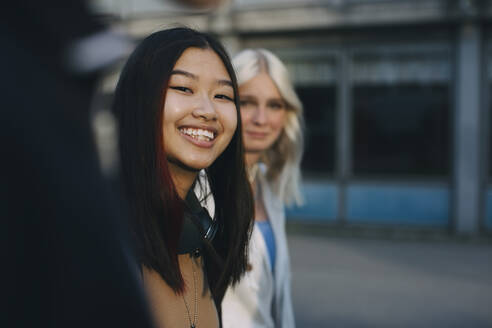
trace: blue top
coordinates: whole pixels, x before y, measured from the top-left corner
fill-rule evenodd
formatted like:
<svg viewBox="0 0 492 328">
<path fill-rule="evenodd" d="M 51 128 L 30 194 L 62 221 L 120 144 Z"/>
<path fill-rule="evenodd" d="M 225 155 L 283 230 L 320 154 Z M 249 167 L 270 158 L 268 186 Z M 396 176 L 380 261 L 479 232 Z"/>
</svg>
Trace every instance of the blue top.
<svg viewBox="0 0 492 328">
<path fill-rule="evenodd" d="M 275 240 L 272 228 L 269 220 L 264 220 L 266 221 L 256 221 L 255 224 L 257 225 L 261 232 L 265 241 L 267 248 L 269 256 L 270 264 L 271 264 L 272 272 L 274 272 L 275 264 L 276 253 L 276 249 Z"/>
</svg>

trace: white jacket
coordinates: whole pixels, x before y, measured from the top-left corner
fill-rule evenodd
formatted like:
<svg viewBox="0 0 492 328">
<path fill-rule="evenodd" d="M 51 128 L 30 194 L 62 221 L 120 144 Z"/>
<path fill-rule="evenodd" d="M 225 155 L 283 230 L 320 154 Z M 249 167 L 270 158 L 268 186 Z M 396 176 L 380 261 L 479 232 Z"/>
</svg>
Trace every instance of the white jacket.
<svg viewBox="0 0 492 328">
<path fill-rule="evenodd" d="M 285 209 L 283 203 L 272 192 L 263 175 L 259 172 L 257 179 L 260 184 L 261 192 L 267 215 L 272 227 L 276 245 L 275 274 L 272 273 L 267 247 L 262 234 L 258 227 L 254 226 L 249 247 L 249 262 L 252 267 L 245 275 L 237 285 L 228 289 L 222 303 L 222 319 L 224 328 L 268 328 L 272 327 L 291 328 L 295 326 L 291 297 L 290 278 L 290 264 L 285 229 Z"/>
</svg>

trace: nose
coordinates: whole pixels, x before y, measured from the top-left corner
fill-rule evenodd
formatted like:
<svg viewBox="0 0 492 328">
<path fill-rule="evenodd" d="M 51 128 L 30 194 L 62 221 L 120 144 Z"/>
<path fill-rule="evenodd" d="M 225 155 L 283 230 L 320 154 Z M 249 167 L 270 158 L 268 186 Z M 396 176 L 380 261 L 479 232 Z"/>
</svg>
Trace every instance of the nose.
<svg viewBox="0 0 492 328">
<path fill-rule="evenodd" d="M 204 97 L 201 97 L 199 102 L 195 107 L 195 108 L 192 113 L 195 118 L 200 118 L 206 121 L 216 120 L 217 118 L 217 112 L 213 103 L 207 96 L 202 96 Z"/>
<path fill-rule="evenodd" d="M 265 106 L 261 105 L 260 105 L 255 108 L 252 120 L 256 125 L 262 125 L 266 124 L 267 120 L 267 115 Z"/>
</svg>

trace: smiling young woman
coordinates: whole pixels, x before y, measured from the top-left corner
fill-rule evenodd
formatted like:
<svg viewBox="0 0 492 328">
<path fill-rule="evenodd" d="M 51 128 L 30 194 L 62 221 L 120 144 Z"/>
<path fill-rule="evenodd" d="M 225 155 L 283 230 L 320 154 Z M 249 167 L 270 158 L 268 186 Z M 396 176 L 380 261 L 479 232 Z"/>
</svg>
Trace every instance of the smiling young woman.
<svg viewBox="0 0 492 328">
<path fill-rule="evenodd" d="M 154 33 L 143 40 L 130 57 L 121 74 L 116 91 L 113 108 L 119 121 L 121 167 L 128 202 L 133 213 L 133 232 L 142 269 L 142 275 L 157 327 L 218 327 L 221 301 L 228 286 L 238 281 L 246 267 L 246 253 L 253 213 L 252 193 L 246 176 L 239 111 L 237 82 L 229 58 L 221 45 L 208 35 L 186 28 L 178 28 Z M 206 173 L 201 176 L 210 190 L 215 204 L 214 219 L 210 218 L 193 191 L 199 187 L 198 176 L 204 168 Z"/>
<path fill-rule="evenodd" d="M 214 51 L 209 49 L 187 48 L 176 63 L 170 77 L 164 106 L 163 133 L 164 147 L 169 163 L 169 167 L 179 194 L 183 199 L 196 177 L 197 170 L 209 167 L 224 150 L 232 138 L 237 126 L 237 113 L 234 101 L 234 89 L 228 73 L 222 61 Z"/>
</svg>

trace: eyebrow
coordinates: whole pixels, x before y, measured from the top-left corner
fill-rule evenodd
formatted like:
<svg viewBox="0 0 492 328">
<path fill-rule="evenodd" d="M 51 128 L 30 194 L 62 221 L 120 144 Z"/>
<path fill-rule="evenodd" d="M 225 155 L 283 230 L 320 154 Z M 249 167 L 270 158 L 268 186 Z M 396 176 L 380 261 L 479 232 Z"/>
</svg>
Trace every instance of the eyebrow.
<svg viewBox="0 0 492 328">
<path fill-rule="evenodd" d="M 240 95 L 240 98 L 243 99 L 255 99 L 255 101 L 257 97 L 255 95 L 249 94 L 245 94 L 247 95 Z"/>
<path fill-rule="evenodd" d="M 181 70 L 173 70 L 171 73 L 171 75 L 181 75 L 185 76 L 194 80 L 198 80 L 198 77 L 195 75 L 189 72 Z"/>
<path fill-rule="evenodd" d="M 257 101 L 257 97 L 255 95 L 251 94 L 247 94 L 245 95 L 240 95 L 240 99 L 243 100 L 253 100 Z M 267 99 L 267 102 L 281 102 L 285 104 L 286 104 L 286 101 L 282 98 L 271 98 Z"/>
<path fill-rule="evenodd" d="M 282 98 L 271 98 L 266 101 L 273 102 L 271 101 L 276 101 L 280 102 L 285 103 L 285 100 Z"/>
<path fill-rule="evenodd" d="M 229 87 L 233 88 L 233 84 L 232 81 L 228 80 L 219 80 L 216 82 L 220 85 L 227 86 L 231 86 Z"/>
<path fill-rule="evenodd" d="M 194 80 L 198 80 L 198 76 L 192 73 L 177 69 L 179 70 L 173 70 L 171 73 L 171 75 L 182 75 L 186 77 L 190 78 Z M 233 88 L 233 84 L 231 80 L 227 80 L 221 79 L 222 80 L 217 80 L 216 84 L 223 86 L 229 86 L 232 88 Z"/>
</svg>

